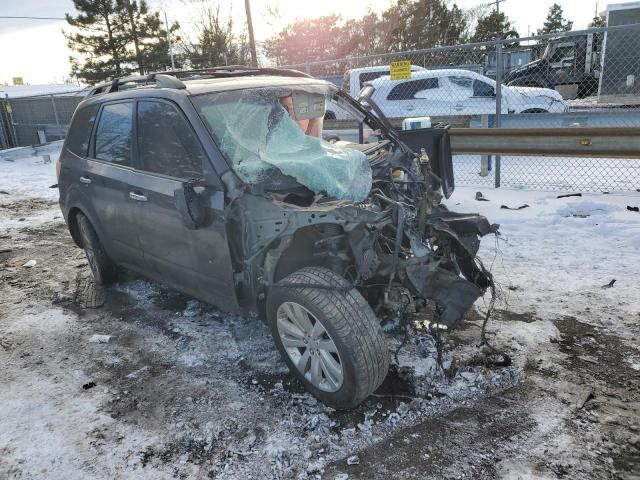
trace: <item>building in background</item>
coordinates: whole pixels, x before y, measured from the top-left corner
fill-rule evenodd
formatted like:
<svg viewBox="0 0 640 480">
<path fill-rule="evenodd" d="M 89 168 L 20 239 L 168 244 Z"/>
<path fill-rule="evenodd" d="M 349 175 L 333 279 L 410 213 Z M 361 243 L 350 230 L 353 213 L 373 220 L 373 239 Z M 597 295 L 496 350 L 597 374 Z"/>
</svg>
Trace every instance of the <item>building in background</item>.
<svg viewBox="0 0 640 480">
<path fill-rule="evenodd" d="M 602 68 L 599 85 L 598 96 L 598 103 L 609 103 L 640 104 L 640 27 L 606 32 L 604 38 L 601 62 Z M 611 27 L 625 25 L 640 24 L 640 2 L 608 4 L 605 14 L 606 26 Z"/>
</svg>

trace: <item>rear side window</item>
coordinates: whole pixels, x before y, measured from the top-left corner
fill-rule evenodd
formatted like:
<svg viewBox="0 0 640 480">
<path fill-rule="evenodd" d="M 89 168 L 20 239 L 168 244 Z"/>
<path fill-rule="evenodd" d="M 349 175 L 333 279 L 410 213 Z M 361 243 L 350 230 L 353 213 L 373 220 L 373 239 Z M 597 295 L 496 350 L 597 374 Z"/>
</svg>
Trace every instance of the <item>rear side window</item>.
<svg viewBox="0 0 640 480">
<path fill-rule="evenodd" d="M 96 131 L 95 142 L 95 158 L 101 160 L 115 163 L 121 165 L 131 165 L 132 129 L 133 125 L 132 102 L 121 103 L 104 105 Z"/>
<path fill-rule="evenodd" d="M 87 156 L 91 132 L 100 106 L 96 104 L 79 109 L 75 114 L 66 139 L 66 146 L 68 150 L 77 155 L 83 157 Z"/>
<path fill-rule="evenodd" d="M 424 90 L 439 88 L 438 78 L 427 78 L 425 79 L 420 79 L 404 82 L 397 85 L 392 89 L 387 98 L 389 100 L 404 100 L 416 98 L 416 94 Z"/>
<path fill-rule="evenodd" d="M 138 149 L 141 168 L 147 171 L 184 179 L 195 178 L 200 178 L 204 175 L 202 167 L 205 156 L 201 146 L 191 127 L 181 112 L 173 105 L 165 102 L 153 101 L 138 101 L 137 114 L 137 129 Z"/>
</svg>

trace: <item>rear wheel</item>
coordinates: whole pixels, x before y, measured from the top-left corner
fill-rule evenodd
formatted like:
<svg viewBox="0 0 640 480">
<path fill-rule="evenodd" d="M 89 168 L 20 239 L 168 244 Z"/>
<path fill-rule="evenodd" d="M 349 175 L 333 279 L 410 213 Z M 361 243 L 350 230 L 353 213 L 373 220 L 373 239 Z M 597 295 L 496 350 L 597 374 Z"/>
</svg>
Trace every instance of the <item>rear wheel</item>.
<svg viewBox="0 0 640 480">
<path fill-rule="evenodd" d="M 115 281 L 116 275 L 116 265 L 108 256 L 100 240 L 88 219 L 83 213 L 78 212 L 76 218 L 81 241 L 83 247 L 96 284 L 99 285 L 107 285 Z"/>
<path fill-rule="evenodd" d="M 271 289 L 267 303 L 267 314 L 273 337 L 277 347 L 290 370 L 304 385 L 306 389 L 324 403 L 339 410 L 356 406 L 374 391 L 383 381 L 388 371 L 389 355 L 383 332 L 375 315 L 360 293 L 353 289 L 349 289 L 350 284 L 342 277 L 330 270 L 318 267 L 306 267 L 288 276 Z"/>
</svg>

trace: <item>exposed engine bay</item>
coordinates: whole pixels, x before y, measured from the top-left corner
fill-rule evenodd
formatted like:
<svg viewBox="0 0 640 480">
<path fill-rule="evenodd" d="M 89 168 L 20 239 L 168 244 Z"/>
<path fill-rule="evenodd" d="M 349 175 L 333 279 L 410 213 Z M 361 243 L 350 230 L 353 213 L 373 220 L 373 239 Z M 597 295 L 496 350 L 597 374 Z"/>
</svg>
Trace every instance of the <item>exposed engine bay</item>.
<svg viewBox="0 0 640 480">
<path fill-rule="evenodd" d="M 343 198 L 337 198 L 313 180 L 318 174 L 309 175 L 306 181 L 299 164 L 283 165 L 270 158 L 269 138 L 277 137 L 268 131 L 261 147 L 254 147 L 242 139 L 243 131 L 226 126 L 223 131 L 213 128 L 219 143 L 234 156 L 242 148 L 240 168 L 251 167 L 244 174 L 245 184 L 240 185 L 231 174 L 223 178 L 234 197 L 229 205 L 228 226 L 238 297 L 249 308 L 259 310 L 270 289 L 290 273 L 309 265 L 328 267 L 345 278 L 360 291 L 379 317 L 405 319 L 431 301 L 436 303 L 434 325 L 450 329 L 455 328 L 476 299 L 493 287 L 493 278 L 477 257 L 481 236 L 497 232 L 499 226 L 490 224 L 482 215 L 450 212 L 441 202 L 443 195 L 449 198 L 454 188 L 452 164 L 447 128 L 439 128 L 398 132 L 393 129 L 374 103 L 366 98 L 357 101 L 335 88 L 332 98 L 373 130 L 378 141 L 359 144 L 340 142 L 340 147 L 350 151 L 348 161 L 364 156 L 370 168 L 371 187 L 363 200 L 354 200 L 345 187 Z M 287 92 L 277 92 L 270 110 L 264 108 L 266 95 L 252 93 L 252 99 L 259 98 L 267 120 L 275 125 L 277 118 L 285 118 L 294 125 L 281 110 L 283 96 L 297 97 Z M 305 148 L 333 153 L 324 140 L 314 139 L 311 147 L 305 138 Z M 309 170 L 323 168 L 317 155 L 301 166 Z M 251 148 L 255 148 L 256 163 L 248 164 L 246 159 Z M 356 169 L 339 171 L 346 178 Z M 241 111 L 245 104 L 235 103 L 234 111 Z M 296 150 L 297 157 L 303 159 L 306 151 Z M 290 130 L 289 140 L 296 135 Z"/>
</svg>

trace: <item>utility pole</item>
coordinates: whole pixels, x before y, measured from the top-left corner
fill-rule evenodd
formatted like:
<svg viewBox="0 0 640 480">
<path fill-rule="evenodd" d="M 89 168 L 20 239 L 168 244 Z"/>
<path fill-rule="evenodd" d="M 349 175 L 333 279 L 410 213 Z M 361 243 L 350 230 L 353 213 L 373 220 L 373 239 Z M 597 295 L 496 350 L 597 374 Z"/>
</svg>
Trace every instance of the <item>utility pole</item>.
<svg viewBox="0 0 640 480">
<path fill-rule="evenodd" d="M 171 62 L 171 70 L 173 71 L 175 70 L 174 55 L 173 48 L 170 31 L 168 21 L 166 10 L 164 12 L 165 26 L 167 33 L 167 37 L 168 43 Z"/>
<path fill-rule="evenodd" d="M 257 67 L 257 58 L 255 42 L 254 34 L 251 15 L 250 4 L 250 0 L 245 0 L 245 7 L 247 20 L 247 24 L 249 36 L 249 40 L 251 56 L 252 64 L 253 67 Z"/>
</svg>

